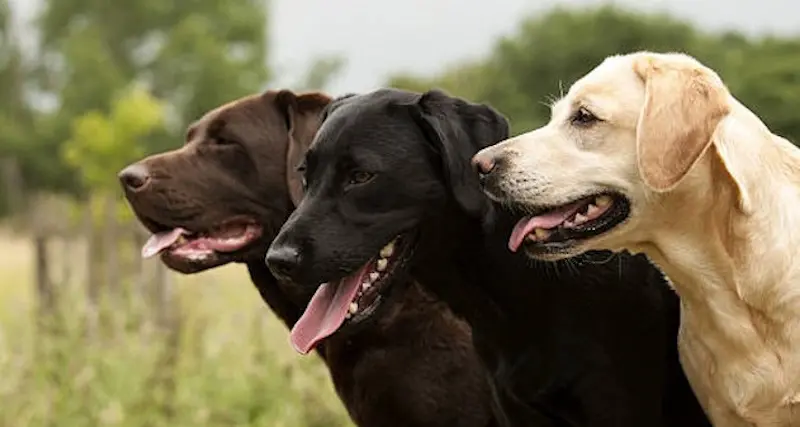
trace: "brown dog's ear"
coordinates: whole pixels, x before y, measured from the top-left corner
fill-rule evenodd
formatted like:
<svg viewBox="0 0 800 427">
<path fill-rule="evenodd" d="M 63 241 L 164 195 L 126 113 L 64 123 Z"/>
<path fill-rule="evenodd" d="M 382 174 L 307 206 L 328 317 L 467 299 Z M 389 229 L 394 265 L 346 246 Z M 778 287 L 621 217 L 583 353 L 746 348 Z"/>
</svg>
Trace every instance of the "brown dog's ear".
<svg viewBox="0 0 800 427">
<path fill-rule="evenodd" d="M 282 90 L 275 95 L 275 103 L 285 119 L 288 136 L 288 142 L 286 158 L 286 181 L 291 201 L 296 207 L 302 198 L 303 193 L 302 176 L 297 169 L 309 147 L 320 124 L 322 111 L 331 101 L 331 97 L 322 93 L 316 92 L 297 94 L 288 90 Z"/>
<path fill-rule="evenodd" d="M 645 184 L 655 191 L 664 192 L 675 188 L 712 144 L 715 131 L 722 118 L 729 114 L 728 91 L 717 75 L 686 56 L 676 56 L 668 59 L 653 55 L 639 57 L 634 64 L 634 70 L 645 82 L 646 93 L 644 106 L 637 123 L 637 155 L 639 171 Z"/>
</svg>

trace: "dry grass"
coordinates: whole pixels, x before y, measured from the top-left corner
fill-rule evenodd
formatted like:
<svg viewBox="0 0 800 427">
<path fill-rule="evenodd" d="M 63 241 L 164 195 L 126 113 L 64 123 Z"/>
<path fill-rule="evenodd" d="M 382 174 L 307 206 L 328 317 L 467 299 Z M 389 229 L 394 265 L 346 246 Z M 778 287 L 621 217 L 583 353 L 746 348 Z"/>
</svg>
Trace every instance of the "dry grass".
<svg viewBox="0 0 800 427">
<path fill-rule="evenodd" d="M 155 427 L 159 426 L 330 427 L 351 425 L 333 391 L 324 366 L 315 356 L 301 357 L 294 354 L 287 343 L 287 331 L 260 300 L 243 267 L 232 265 L 194 276 L 174 276 L 182 322 L 179 335 L 165 334 L 147 327 L 122 327 L 109 338 L 86 338 L 81 321 L 87 313 L 87 306 L 79 283 L 69 287 L 60 336 L 54 337 L 38 332 L 34 321 L 36 304 L 33 282 L 32 246 L 28 240 L 0 230 L 0 397 L 0 427 L 52 426 L 67 427 L 90 426 Z M 124 326 L 147 315 L 146 307 L 134 304 L 114 311 Z M 80 249 L 64 247 L 54 249 L 64 257 L 59 260 L 81 265 Z"/>
</svg>

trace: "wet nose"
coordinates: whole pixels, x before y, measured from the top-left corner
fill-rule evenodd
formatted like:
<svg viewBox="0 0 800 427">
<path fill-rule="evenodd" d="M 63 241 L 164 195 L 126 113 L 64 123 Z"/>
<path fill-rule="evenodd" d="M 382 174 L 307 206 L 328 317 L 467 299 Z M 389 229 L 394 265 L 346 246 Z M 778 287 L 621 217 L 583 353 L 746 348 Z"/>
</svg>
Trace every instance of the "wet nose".
<svg viewBox="0 0 800 427">
<path fill-rule="evenodd" d="M 295 247 L 288 245 L 280 245 L 276 247 L 270 247 L 265 257 L 265 261 L 270 270 L 277 276 L 286 279 L 291 279 L 296 275 L 301 263 L 301 256 L 299 250 Z"/>
<path fill-rule="evenodd" d="M 123 186 L 132 191 L 140 190 L 143 187 L 149 182 L 150 178 L 149 172 L 145 166 L 140 164 L 133 164 L 128 166 L 118 173 L 118 177 Z"/>
<path fill-rule="evenodd" d="M 472 160 L 472 165 L 475 170 L 478 174 L 482 176 L 490 174 L 495 167 L 497 163 L 495 156 L 490 152 L 485 153 L 480 153 L 475 155 Z"/>
</svg>

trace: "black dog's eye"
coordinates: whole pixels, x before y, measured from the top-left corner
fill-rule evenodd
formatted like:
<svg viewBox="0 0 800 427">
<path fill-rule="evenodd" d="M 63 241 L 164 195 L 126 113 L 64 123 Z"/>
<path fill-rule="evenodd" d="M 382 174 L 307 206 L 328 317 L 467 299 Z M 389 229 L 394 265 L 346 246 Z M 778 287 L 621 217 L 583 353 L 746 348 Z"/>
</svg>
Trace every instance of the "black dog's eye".
<svg viewBox="0 0 800 427">
<path fill-rule="evenodd" d="M 373 173 L 362 171 L 355 171 L 350 175 L 349 184 L 362 184 L 367 182 L 371 180 L 375 176 Z"/>
<path fill-rule="evenodd" d="M 571 119 L 571 122 L 573 125 L 586 126 L 593 124 L 601 120 L 585 108 L 581 107 L 574 114 Z"/>
</svg>

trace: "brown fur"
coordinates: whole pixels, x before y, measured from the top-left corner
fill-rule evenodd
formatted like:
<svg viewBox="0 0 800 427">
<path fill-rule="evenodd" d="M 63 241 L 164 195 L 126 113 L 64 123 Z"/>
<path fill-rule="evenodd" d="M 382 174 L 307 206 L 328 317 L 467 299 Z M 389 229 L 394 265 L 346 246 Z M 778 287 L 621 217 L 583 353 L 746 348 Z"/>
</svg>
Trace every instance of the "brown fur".
<svg viewBox="0 0 800 427">
<path fill-rule="evenodd" d="M 198 272 L 230 262 L 244 262 L 263 299 L 289 328 L 296 322 L 311 297 L 294 284 L 278 282 L 264 264 L 264 254 L 275 234 L 302 197 L 302 187 L 295 167 L 310 143 L 319 125 L 319 114 L 331 98 L 319 93 L 297 95 L 289 91 L 269 92 L 240 99 L 211 111 L 189 128 L 184 147 L 145 158 L 135 165 L 145 168 L 149 176 L 147 184 L 138 189 L 126 188 L 126 197 L 143 224 L 153 232 L 180 226 L 190 230 L 206 230 L 231 217 L 246 216 L 254 219 L 264 228 L 261 238 L 243 250 L 229 254 L 218 254 L 201 262 L 191 262 L 164 253 L 162 260 L 173 269 L 185 273 Z M 390 315 L 381 317 L 378 324 L 344 336 L 333 335 L 317 349 L 329 368 L 336 389 L 352 418 L 360 426 L 456 426 L 483 427 L 496 425 L 491 415 L 488 384 L 474 351 L 468 326 L 415 283 L 390 301 Z M 287 345 L 282 339 L 275 345 Z"/>
</svg>

